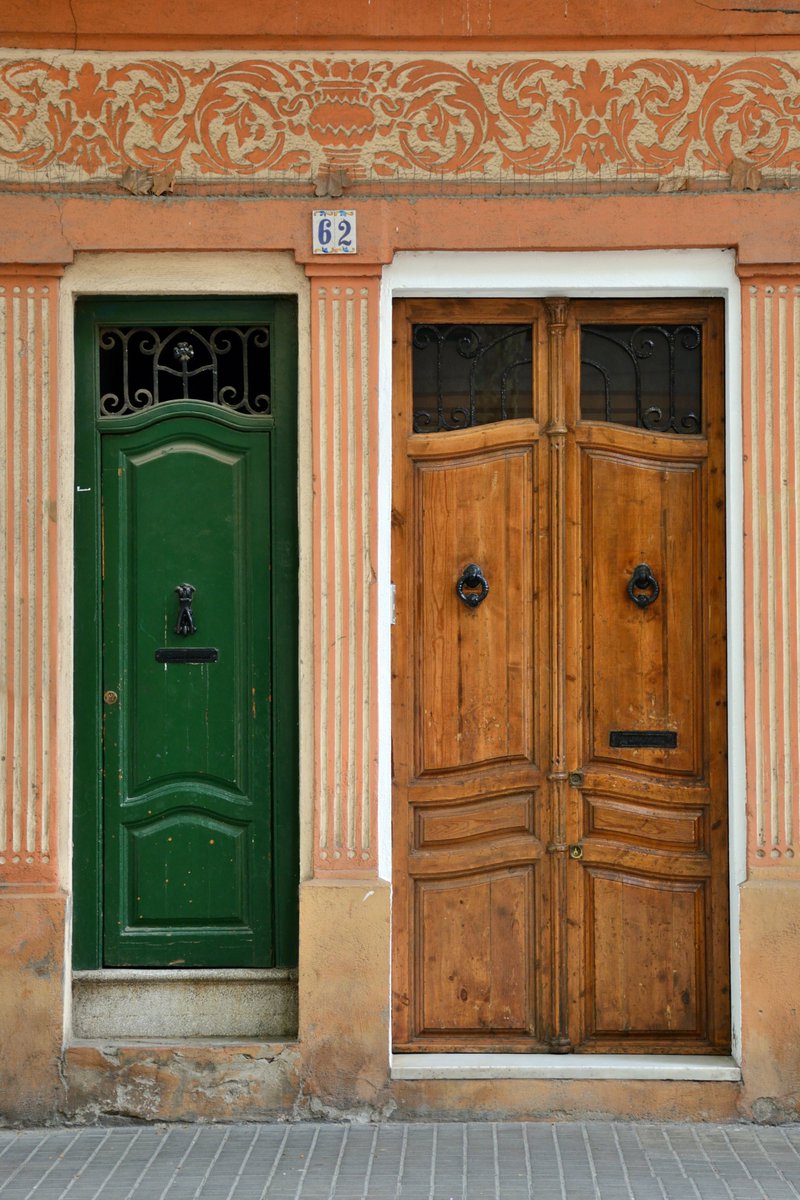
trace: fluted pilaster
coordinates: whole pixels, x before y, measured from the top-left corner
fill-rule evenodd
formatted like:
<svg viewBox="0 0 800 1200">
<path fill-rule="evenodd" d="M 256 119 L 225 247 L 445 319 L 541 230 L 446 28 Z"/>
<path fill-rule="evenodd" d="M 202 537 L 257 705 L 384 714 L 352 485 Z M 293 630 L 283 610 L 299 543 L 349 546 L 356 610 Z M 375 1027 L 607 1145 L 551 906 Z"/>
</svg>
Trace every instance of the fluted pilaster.
<svg viewBox="0 0 800 1200">
<path fill-rule="evenodd" d="M 377 866 L 376 823 L 376 790 L 377 718 L 374 692 L 377 642 L 375 569 L 377 470 L 377 353 L 379 268 L 314 263 L 307 268 L 312 284 L 313 506 L 313 565 L 315 720 L 315 793 L 314 860 L 317 875 L 373 873 Z"/>
<path fill-rule="evenodd" d="M 742 267 L 743 305 L 743 399 L 745 557 L 746 727 L 748 789 L 749 855 L 751 866 L 800 866 L 796 858 L 800 844 L 800 688 L 800 512 L 797 501 L 800 473 L 800 267 Z"/>
<path fill-rule="evenodd" d="M 0 267 L 0 510 L 0 816 L 0 885 L 45 887 L 55 879 L 55 746 L 56 640 L 58 593 L 56 585 L 56 319 L 59 268 Z"/>
</svg>

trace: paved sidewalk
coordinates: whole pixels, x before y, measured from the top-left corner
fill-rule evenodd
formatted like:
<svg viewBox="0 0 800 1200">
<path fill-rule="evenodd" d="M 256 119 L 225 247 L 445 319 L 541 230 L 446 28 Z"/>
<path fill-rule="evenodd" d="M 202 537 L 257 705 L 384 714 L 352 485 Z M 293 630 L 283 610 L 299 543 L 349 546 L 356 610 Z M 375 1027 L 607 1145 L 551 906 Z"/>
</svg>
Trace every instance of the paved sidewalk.
<svg viewBox="0 0 800 1200">
<path fill-rule="evenodd" d="M 507 1123 L 397 1124 L 353 1126 L 334 1124 L 162 1126 L 0 1131 L 0 1200 L 259 1200 L 523 1200 L 785 1200 L 800 1200 L 800 1125 L 782 1127 L 588 1122 L 584 1123 Z"/>
</svg>

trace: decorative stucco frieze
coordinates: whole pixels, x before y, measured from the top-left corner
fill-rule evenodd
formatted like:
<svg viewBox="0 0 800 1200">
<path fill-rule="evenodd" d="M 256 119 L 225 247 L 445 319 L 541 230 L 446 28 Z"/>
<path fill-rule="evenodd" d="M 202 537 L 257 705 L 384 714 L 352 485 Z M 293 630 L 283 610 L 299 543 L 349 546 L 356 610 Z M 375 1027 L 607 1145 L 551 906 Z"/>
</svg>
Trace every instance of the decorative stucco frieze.
<svg viewBox="0 0 800 1200">
<path fill-rule="evenodd" d="M 177 177 L 178 183 L 269 181 L 307 183 L 330 163 L 345 167 L 352 181 L 377 185 L 425 185 L 437 180 L 487 181 L 507 186 L 539 182 L 630 185 L 659 179 L 679 188 L 687 180 L 726 180 L 733 164 L 751 164 L 759 171 L 791 177 L 800 163 L 800 53 L 780 57 L 688 54 L 665 57 L 627 53 L 610 56 L 446 56 L 339 54 L 301 57 L 286 52 L 243 60 L 219 53 L 212 59 L 186 54 L 137 59 L 110 53 L 23 56 L 10 52 L 0 64 L 0 184 L 17 182 L 70 187 L 90 181 L 113 183 L 128 169 Z"/>
</svg>

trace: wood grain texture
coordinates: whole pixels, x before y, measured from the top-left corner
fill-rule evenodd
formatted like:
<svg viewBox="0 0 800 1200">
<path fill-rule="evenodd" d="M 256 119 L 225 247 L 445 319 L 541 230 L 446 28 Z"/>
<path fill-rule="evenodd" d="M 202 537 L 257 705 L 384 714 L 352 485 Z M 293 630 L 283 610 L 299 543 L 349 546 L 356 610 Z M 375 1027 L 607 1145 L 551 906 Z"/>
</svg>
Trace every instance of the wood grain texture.
<svg viewBox="0 0 800 1200">
<path fill-rule="evenodd" d="M 538 966 L 536 909 L 546 903 L 546 804 L 541 801 L 549 752 L 546 589 L 541 580 L 548 567 L 539 554 L 547 521 L 547 450 L 535 418 L 542 368 L 541 315 L 538 306 L 495 301 L 484 305 L 415 301 L 398 307 L 396 318 L 396 395 L 393 577 L 398 588 L 394 656 L 395 893 L 396 949 L 394 976 L 395 1039 L 399 1044 L 458 1050 L 465 1036 L 475 1047 L 540 1048 L 543 976 Z M 533 327 L 534 385 L 529 418 L 441 434 L 411 434 L 409 332 L 412 324 L 428 320 L 501 322 L 509 312 Z M 491 588 L 486 601 L 470 609 L 457 598 L 456 583 L 466 564 L 479 563 Z"/>
<path fill-rule="evenodd" d="M 729 1045 L 727 898 L 723 401 L 721 307 L 714 302 L 420 301 L 398 303 L 395 316 L 395 449 L 393 565 L 398 611 L 394 634 L 395 1046 L 401 1049 L 724 1053 Z M 684 323 L 701 325 L 703 338 L 703 432 L 683 437 L 579 418 L 580 323 Z M 471 429 L 417 436 L 411 432 L 410 333 L 415 322 L 531 321 L 535 354 L 530 417 Z M 454 584 L 468 561 L 483 566 L 491 589 L 479 608 L 461 606 Z M 612 730 L 666 730 L 676 735 L 676 748 L 611 748 Z M 643 609 L 631 602 L 626 585 L 639 562 L 649 562 L 661 585 L 657 602 Z"/>
</svg>

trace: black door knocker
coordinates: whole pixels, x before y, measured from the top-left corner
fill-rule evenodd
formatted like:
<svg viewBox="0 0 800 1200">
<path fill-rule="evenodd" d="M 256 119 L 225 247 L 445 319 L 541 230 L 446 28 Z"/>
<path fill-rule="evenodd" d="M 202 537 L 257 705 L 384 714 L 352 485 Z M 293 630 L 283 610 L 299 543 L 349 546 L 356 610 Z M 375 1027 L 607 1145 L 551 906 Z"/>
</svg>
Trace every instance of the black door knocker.
<svg viewBox="0 0 800 1200">
<path fill-rule="evenodd" d="M 196 626 L 194 622 L 191 605 L 195 589 L 193 585 L 185 583 L 177 586 L 175 590 L 179 603 L 179 612 L 175 630 L 176 635 L 187 636 L 197 633 Z"/>
<path fill-rule="evenodd" d="M 476 608 L 487 596 L 489 589 L 488 583 L 477 564 L 472 563 L 466 566 L 458 580 L 456 586 L 457 594 L 464 604 L 471 608 Z"/>
<path fill-rule="evenodd" d="M 644 562 L 635 567 L 627 587 L 627 591 L 630 598 L 638 607 L 645 608 L 654 602 L 658 597 L 660 590 L 659 584 L 653 575 L 650 567 Z"/>
</svg>

